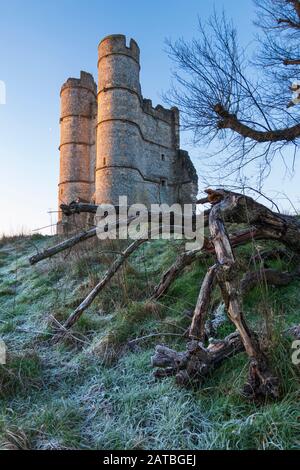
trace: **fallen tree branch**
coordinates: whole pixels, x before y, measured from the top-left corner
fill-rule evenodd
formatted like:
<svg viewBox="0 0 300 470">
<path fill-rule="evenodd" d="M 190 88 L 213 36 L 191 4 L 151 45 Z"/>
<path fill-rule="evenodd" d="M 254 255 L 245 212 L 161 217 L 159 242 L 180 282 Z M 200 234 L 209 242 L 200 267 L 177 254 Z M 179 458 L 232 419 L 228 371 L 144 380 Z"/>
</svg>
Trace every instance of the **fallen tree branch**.
<svg viewBox="0 0 300 470">
<path fill-rule="evenodd" d="M 231 223 L 244 223 L 253 227 L 254 234 L 254 238 L 259 239 L 276 240 L 281 242 L 294 252 L 300 254 L 300 221 L 298 217 L 276 213 L 270 209 L 247 196 L 222 189 L 215 190 L 209 189 L 206 190 L 213 205 L 221 201 L 226 199 L 226 203 L 222 207 L 222 220 Z"/>
<path fill-rule="evenodd" d="M 98 209 L 99 205 L 96 204 L 77 202 L 74 201 L 69 204 L 61 204 L 60 207 L 65 216 L 70 216 L 74 214 L 87 213 L 91 213 L 96 214 Z M 122 206 L 114 205 L 115 210 L 117 215 L 120 211 L 120 208 L 124 209 L 127 206 Z"/>
<path fill-rule="evenodd" d="M 159 283 L 154 289 L 151 298 L 156 300 L 163 296 L 167 292 L 171 285 L 178 277 L 185 268 L 193 263 L 198 259 L 214 253 L 214 247 L 211 241 L 206 240 L 206 242 L 201 250 L 194 250 L 180 254 L 173 264 L 163 275 Z M 254 239 L 258 240 L 263 238 L 264 234 L 260 231 L 254 228 L 249 228 L 251 229 L 242 230 L 232 234 L 230 237 L 230 241 L 233 247 L 244 244 Z"/>
<path fill-rule="evenodd" d="M 155 287 L 151 298 L 157 300 L 163 295 L 164 295 L 170 286 L 183 270 L 186 267 L 194 262 L 198 258 L 203 254 L 197 249 L 188 252 L 184 252 L 177 258 L 175 262 L 163 275 L 158 285 Z"/>
<path fill-rule="evenodd" d="M 29 258 L 29 262 L 33 265 L 42 260 L 52 257 L 58 253 L 70 248 L 81 242 L 89 239 L 97 235 L 100 231 L 98 227 L 94 227 L 89 230 L 82 232 L 52 247 L 46 249 L 41 252 Z M 119 221 L 115 224 L 111 224 L 110 227 L 111 230 L 115 229 L 119 229 L 122 225 L 122 221 Z M 127 225 L 133 221 L 137 217 L 128 217 L 126 223 Z M 84 205 L 81 202 L 80 205 Z"/>
<path fill-rule="evenodd" d="M 250 272 L 245 273 L 241 281 L 240 287 L 244 296 L 247 293 L 257 285 L 260 284 L 265 284 L 277 286 L 285 286 L 289 284 L 293 281 L 300 278 L 300 268 L 292 272 L 282 272 L 275 269 L 267 268 L 256 271 Z"/>
<path fill-rule="evenodd" d="M 213 289 L 216 279 L 218 268 L 218 263 L 210 267 L 206 274 L 202 283 L 199 295 L 194 312 L 190 329 L 189 333 L 189 337 L 197 339 L 203 342 L 205 338 L 205 320 L 207 315 Z"/>
<path fill-rule="evenodd" d="M 254 263 L 259 263 L 271 260 L 288 260 L 292 259 L 294 255 L 289 252 L 284 248 L 278 247 L 276 248 L 263 250 L 257 252 L 251 256 L 250 260 Z"/>
<path fill-rule="evenodd" d="M 201 342 L 194 340 L 187 343 L 187 348 L 185 352 L 177 352 L 163 345 L 157 345 L 154 354 L 151 358 L 151 366 L 159 368 L 154 371 L 154 377 L 159 378 L 171 375 L 175 375 L 176 381 L 179 385 L 186 386 L 197 385 L 202 382 L 204 378 L 212 372 L 218 367 L 227 359 L 244 350 L 244 348 L 238 332 L 234 332 L 222 340 L 212 343 L 208 348 L 204 348 Z"/>
<path fill-rule="evenodd" d="M 37 254 L 29 258 L 30 265 L 33 265 L 44 259 L 49 258 L 65 250 L 70 248 L 83 241 L 87 240 L 96 236 L 96 227 L 91 229 L 80 233 L 52 247 L 48 248 Z"/>
<path fill-rule="evenodd" d="M 71 202 L 70 204 L 62 204 L 61 203 L 60 208 L 65 216 L 70 216 L 74 214 L 78 214 L 86 212 L 89 213 L 96 213 L 97 211 L 98 205 L 86 203 L 75 202 Z"/>
<path fill-rule="evenodd" d="M 82 314 L 91 304 L 95 298 L 104 288 L 111 279 L 119 269 L 125 261 L 137 248 L 147 240 L 145 239 L 139 239 L 130 244 L 114 262 L 111 266 L 107 271 L 101 280 L 92 290 L 89 294 L 83 301 L 69 317 L 66 321 L 63 326 L 64 329 L 69 329 L 80 318 Z"/>
<path fill-rule="evenodd" d="M 61 204 L 60 207 L 65 216 L 70 216 L 74 214 L 89 213 L 96 214 L 98 209 L 101 205 L 90 204 L 88 203 L 73 202 L 68 205 L 64 204 Z M 159 224 L 163 224 L 162 215 L 162 210 L 158 208 L 158 212 L 148 211 L 144 213 L 145 217 L 144 222 L 148 219 L 148 223 L 150 223 L 153 216 L 155 217 L 155 223 L 157 221 L 156 217 L 159 216 Z M 116 216 L 125 216 L 124 211 L 128 214 L 128 206 L 122 206 L 114 205 L 113 207 L 115 211 Z M 184 222 L 184 218 L 186 219 L 190 218 L 192 223 L 192 227 L 195 228 L 196 226 L 197 215 L 194 213 L 190 216 L 188 216 L 183 213 L 182 216 L 183 217 L 182 222 Z M 205 209 L 203 213 L 204 217 L 204 226 L 208 226 L 208 221 L 209 209 Z M 174 227 L 175 220 L 173 211 L 167 213 L 170 217 L 170 228 Z M 196 202 L 196 204 L 200 204 L 209 200 L 206 196 L 205 198 Z M 128 222 L 134 220 L 137 216 L 128 217 Z M 118 226 L 121 225 L 119 219 L 118 221 Z M 181 224 L 184 226 L 184 223 Z"/>
<path fill-rule="evenodd" d="M 98 234 L 99 234 L 100 228 L 94 227 L 89 230 L 82 232 L 50 248 L 45 249 L 44 251 L 29 258 L 30 264 L 35 264 L 40 261 L 50 257 L 75 245 L 80 242 L 88 239 Z M 71 204 L 67 205 L 63 204 L 60 206 L 65 216 L 70 216 L 74 214 L 80 214 L 81 212 L 96 213 L 99 206 L 93 204 L 72 202 Z M 111 230 L 119 230 L 127 226 L 141 215 L 139 214 L 132 216 L 127 216 L 125 219 L 121 218 L 117 218 L 115 225 L 111 221 L 108 228 Z M 171 233 L 175 232 L 178 228 L 176 224 L 176 218 L 172 211 L 170 214 L 169 228 Z M 162 212 L 157 213 L 158 217 L 159 230 L 162 230 L 165 225 L 163 218 Z M 151 223 L 152 212 L 145 212 L 145 222 Z M 196 214 L 192 214 L 190 217 L 192 223 L 192 227 L 195 228 L 197 218 Z M 208 224 L 208 216 L 209 212 L 207 209 L 204 213 L 204 224 Z M 121 206 L 114 206 L 117 215 L 119 215 Z M 185 225 L 184 222 L 184 218 L 187 219 L 188 217 L 182 215 L 182 230 Z M 104 227 L 102 232 L 105 232 Z"/>
<path fill-rule="evenodd" d="M 283 272 L 273 269 L 261 269 L 257 271 L 251 271 L 244 274 L 241 280 L 240 286 L 242 295 L 246 295 L 249 291 L 258 285 L 269 285 L 281 287 L 287 285 L 293 281 L 300 278 L 300 269 L 290 272 Z M 224 303 L 220 302 L 215 308 L 213 314 L 214 318 L 209 318 L 205 325 L 205 333 L 207 338 L 216 336 L 218 327 L 227 319 L 223 315 L 223 309 Z"/>
</svg>

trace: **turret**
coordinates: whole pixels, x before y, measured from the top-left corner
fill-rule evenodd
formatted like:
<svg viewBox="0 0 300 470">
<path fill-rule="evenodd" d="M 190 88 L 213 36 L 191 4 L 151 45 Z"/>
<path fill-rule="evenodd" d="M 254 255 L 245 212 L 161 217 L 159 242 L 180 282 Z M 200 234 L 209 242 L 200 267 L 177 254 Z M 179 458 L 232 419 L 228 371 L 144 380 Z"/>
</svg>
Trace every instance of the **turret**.
<svg viewBox="0 0 300 470">
<path fill-rule="evenodd" d="M 90 202 L 93 196 L 94 192 L 95 152 L 95 134 L 97 103 L 96 96 L 96 85 L 91 74 L 82 71 L 79 79 L 73 78 L 69 78 L 63 85 L 61 89 L 61 114 L 60 123 L 61 127 L 60 148 L 60 158 L 59 205 L 62 203 L 67 204 L 75 200 L 79 200 L 83 202 Z M 58 228 L 58 232 L 63 233 L 70 229 L 76 229 L 76 225 L 79 227 L 86 224 L 83 216 L 76 216 L 76 220 L 65 220 L 60 214 Z"/>
<path fill-rule="evenodd" d="M 136 185 L 131 183 L 133 177 L 138 181 L 143 179 L 137 169 L 139 165 L 138 160 L 142 158 L 142 140 L 139 115 L 142 101 L 139 77 L 140 66 L 139 61 L 139 47 L 132 38 L 128 47 L 126 43 L 125 35 L 111 35 L 101 41 L 98 48 L 98 111 L 97 134 L 96 183 L 96 203 L 108 202 L 118 204 L 118 195 L 129 195 L 129 201 L 136 202 Z"/>
</svg>

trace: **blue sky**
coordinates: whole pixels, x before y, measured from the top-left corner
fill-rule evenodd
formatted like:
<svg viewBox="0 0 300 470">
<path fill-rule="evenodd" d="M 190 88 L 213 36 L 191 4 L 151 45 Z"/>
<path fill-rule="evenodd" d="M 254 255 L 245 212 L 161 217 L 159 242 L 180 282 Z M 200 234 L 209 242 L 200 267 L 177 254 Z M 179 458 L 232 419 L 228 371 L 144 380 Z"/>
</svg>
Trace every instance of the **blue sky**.
<svg viewBox="0 0 300 470">
<path fill-rule="evenodd" d="M 213 11 L 214 2 L 205 0 L 153 0 L 149 1 L 125 0 L 42 0 L 0 0 L 0 79 L 6 83 L 6 105 L 0 105 L 0 212 L 0 233 L 12 233 L 21 230 L 30 230 L 48 225 L 51 221 L 48 209 L 57 210 L 57 189 L 59 165 L 59 92 L 62 83 L 70 76 L 77 77 L 81 69 L 93 73 L 96 79 L 97 43 L 107 34 L 122 33 L 137 40 L 141 50 L 141 82 L 144 97 L 152 99 L 154 104 L 161 102 L 161 95 L 170 85 L 172 65 L 165 51 L 164 42 L 166 38 L 175 39 L 182 36 L 188 39 L 197 34 L 197 15 L 204 19 Z M 237 25 L 241 39 L 245 45 L 253 39 L 254 29 L 252 22 L 255 13 L 252 0 L 223 0 L 215 3 L 217 10 L 224 8 Z M 292 180 L 284 176 L 284 167 L 278 163 L 267 183 L 267 189 L 285 191 L 297 204 L 298 190 L 296 183 L 300 175 L 300 168 Z M 201 146 L 190 150 L 199 173 L 204 162 L 197 158 L 201 153 Z M 182 141 L 187 142 L 187 136 L 182 136 Z"/>
</svg>

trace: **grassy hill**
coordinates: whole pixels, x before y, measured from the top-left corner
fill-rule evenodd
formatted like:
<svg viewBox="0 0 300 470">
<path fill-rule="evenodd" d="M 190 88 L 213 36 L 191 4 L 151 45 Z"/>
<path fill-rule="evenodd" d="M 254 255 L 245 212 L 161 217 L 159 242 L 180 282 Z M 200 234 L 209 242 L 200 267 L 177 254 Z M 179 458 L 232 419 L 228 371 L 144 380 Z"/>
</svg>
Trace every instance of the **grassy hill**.
<svg viewBox="0 0 300 470">
<path fill-rule="evenodd" d="M 172 377 L 155 382 L 149 360 L 157 343 L 163 343 L 179 350 L 184 350 L 186 341 L 182 335 L 191 322 L 188 314 L 193 310 L 203 276 L 212 260 L 198 261 L 188 268 L 160 302 L 147 301 L 155 283 L 183 247 L 181 242 L 156 241 L 148 242 L 134 255 L 72 329 L 72 334 L 57 343 L 52 341 L 56 323 L 65 320 L 106 270 L 119 249 L 115 242 L 90 242 L 33 267 L 28 264 L 28 256 L 55 242 L 55 237 L 34 236 L 3 239 L 0 243 L 0 338 L 6 342 L 8 353 L 7 364 L 0 366 L 0 439 L 2 448 L 63 449 L 69 448 L 94 449 L 289 449 L 300 447 L 300 411 L 299 368 L 291 363 L 291 338 L 281 332 L 300 322 L 300 299 L 299 280 L 280 288 L 260 286 L 251 291 L 245 300 L 245 310 L 248 320 L 263 336 L 270 347 L 271 361 L 282 383 L 280 400 L 259 405 L 245 400 L 240 392 L 247 374 L 247 359 L 244 353 L 230 359 L 197 390 L 186 390 L 175 385 Z M 218 331 L 218 337 L 222 337 L 235 329 L 225 318 Z M 252 248 L 241 247 L 238 252 L 246 269 Z M 275 260 L 270 265 L 292 270 L 292 263 Z"/>
</svg>

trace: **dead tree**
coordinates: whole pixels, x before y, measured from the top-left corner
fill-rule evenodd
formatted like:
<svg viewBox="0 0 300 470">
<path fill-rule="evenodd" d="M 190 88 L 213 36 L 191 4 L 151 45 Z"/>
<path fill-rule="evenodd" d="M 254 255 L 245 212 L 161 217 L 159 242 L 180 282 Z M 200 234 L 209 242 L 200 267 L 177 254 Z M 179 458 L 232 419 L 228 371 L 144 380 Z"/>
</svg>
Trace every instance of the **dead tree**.
<svg viewBox="0 0 300 470">
<path fill-rule="evenodd" d="M 229 212 L 233 203 L 231 195 L 228 195 L 212 207 L 210 214 L 209 226 L 220 270 L 220 274 L 223 285 L 222 293 L 225 304 L 227 308 L 229 318 L 235 325 L 241 337 L 244 346 L 250 360 L 249 379 L 248 378 L 247 390 L 251 395 L 258 396 L 278 396 L 278 387 L 277 380 L 272 374 L 269 368 L 266 356 L 262 351 L 260 347 L 257 339 L 247 324 L 242 312 L 242 301 L 239 283 L 239 274 L 237 265 L 223 220 L 223 213 Z"/>
<path fill-rule="evenodd" d="M 300 255 L 300 222 L 298 218 L 274 212 L 251 198 L 247 196 L 222 189 L 214 190 L 208 189 L 206 200 L 212 205 L 206 214 L 211 238 L 205 238 L 202 250 L 182 254 L 179 259 L 165 274 L 156 291 L 156 298 L 162 295 L 180 273 L 184 267 L 203 256 L 215 256 L 215 263 L 208 271 L 202 284 L 189 331 L 190 338 L 185 352 L 177 353 L 159 345 L 152 365 L 161 367 L 156 373 L 157 377 L 175 373 L 177 382 L 182 384 L 195 383 L 202 380 L 227 358 L 244 349 L 249 357 L 250 364 L 248 381 L 245 388 L 247 395 L 253 397 L 269 396 L 276 397 L 278 393 L 278 382 L 271 372 L 265 351 L 262 351 L 258 337 L 248 326 L 242 311 L 242 295 L 261 281 L 275 285 L 284 285 L 300 277 L 299 267 L 292 272 L 282 272 L 261 266 L 259 270 L 240 275 L 239 266 L 233 251 L 234 247 L 256 240 L 275 240 L 285 246 L 287 251 Z M 237 333 L 215 343 L 205 346 L 205 320 L 209 312 L 210 302 L 213 289 L 219 286 L 229 318 L 237 328 Z M 148 237 L 133 242 L 115 260 L 103 277 L 86 298 L 64 323 L 64 331 L 71 327 L 105 287 L 125 261 Z M 79 241 L 84 241 L 84 235 L 80 234 L 53 247 L 38 255 L 39 259 L 44 259 L 69 248 Z M 249 226 L 229 235 L 227 229 L 232 222 Z M 83 210 L 95 213 L 95 206 L 84 205 Z M 73 204 L 72 208 L 64 207 L 65 213 L 71 215 L 75 209 Z M 80 205 L 76 205 L 76 210 L 80 211 Z"/>
<path fill-rule="evenodd" d="M 247 235 L 242 237 L 241 243 L 246 243 L 254 239 L 277 240 L 283 244 L 294 253 L 300 254 L 300 221 L 295 217 L 275 213 L 247 196 L 223 190 L 207 190 L 209 200 L 212 205 L 209 215 L 209 228 L 211 237 L 202 250 L 213 247 L 217 262 L 208 271 L 203 281 L 195 309 L 190 329 L 190 336 L 191 340 L 187 345 L 187 351 L 183 353 L 172 352 L 174 357 L 179 354 L 178 359 L 180 366 L 176 374 L 176 380 L 185 384 L 203 378 L 208 370 L 213 368 L 208 348 L 205 348 L 205 320 L 209 310 L 210 299 L 214 286 L 219 286 L 230 320 L 235 324 L 241 342 L 249 357 L 250 363 L 248 381 L 243 392 L 252 397 L 278 396 L 278 381 L 270 369 L 265 352 L 261 349 L 258 338 L 250 329 L 242 313 L 242 296 L 260 281 L 276 285 L 286 285 L 293 280 L 300 277 L 300 272 L 299 268 L 292 272 L 281 272 L 277 270 L 260 268 L 259 271 L 245 273 L 242 278 L 232 248 L 233 244 L 238 245 L 237 238 L 228 234 L 225 224 L 238 223 L 250 225 L 251 238 Z M 191 252 L 190 256 L 182 257 L 169 270 L 170 277 L 165 275 L 156 291 L 161 293 L 166 285 L 166 279 L 171 280 L 168 287 L 175 277 L 170 275 L 180 271 L 178 265 L 184 269 L 186 259 L 194 262 L 200 254 Z M 152 360 L 152 364 L 162 366 L 163 361 Z M 155 357 L 160 356 L 164 348 L 158 348 Z M 159 369 L 155 376 L 164 376 L 164 371 Z M 172 369 L 168 364 L 166 374 L 170 374 Z M 250 233 L 245 229 L 242 234 Z"/>
</svg>

